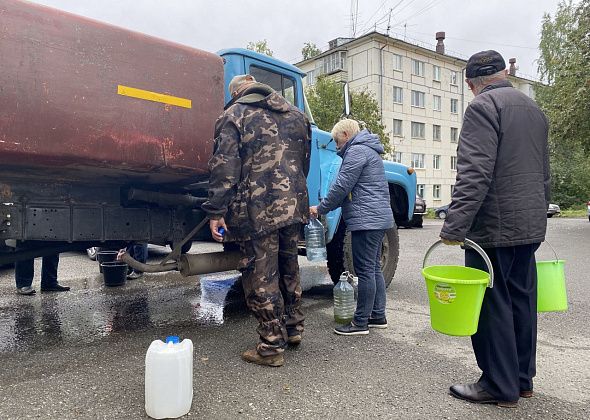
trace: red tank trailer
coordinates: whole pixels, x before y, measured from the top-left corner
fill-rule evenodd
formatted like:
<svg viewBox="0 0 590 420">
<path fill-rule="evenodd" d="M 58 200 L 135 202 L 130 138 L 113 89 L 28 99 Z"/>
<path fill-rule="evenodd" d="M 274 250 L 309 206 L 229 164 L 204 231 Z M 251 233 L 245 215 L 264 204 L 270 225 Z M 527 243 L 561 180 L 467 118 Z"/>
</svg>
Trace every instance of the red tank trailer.
<svg viewBox="0 0 590 420">
<path fill-rule="evenodd" d="M 28 2 L 13 0 L 0 0 L 0 263 L 92 246 L 118 247 L 129 241 L 142 241 L 161 244 L 177 244 L 206 217 L 199 204 L 207 198 L 208 160 L 212 154 L 214 123 L 223 110 L 224 78 L 223 59 L 216 55 Z M 30 251 L 6 252 L 5 242 L 11 246 L 17 245 Z M 194 237 L 210 236 L 206 227 Z"/>
</svg>

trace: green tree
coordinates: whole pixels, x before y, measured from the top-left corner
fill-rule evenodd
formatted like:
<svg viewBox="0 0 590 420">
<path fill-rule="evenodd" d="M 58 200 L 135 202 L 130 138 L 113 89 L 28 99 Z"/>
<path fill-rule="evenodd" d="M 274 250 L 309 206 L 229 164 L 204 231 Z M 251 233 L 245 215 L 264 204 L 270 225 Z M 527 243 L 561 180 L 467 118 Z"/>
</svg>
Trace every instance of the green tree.
<svg viewBox="0 0 590 420">
<path fill-rule="evenodd" d="M 306 60 L 314 57 L 320 54 L 321 50 L 313 43 L 309 42 L 307 42 L 302 49 L 302 52 L 303 60 Z"/>
<path fill-rule="evenodd" d="M 254 42 L 250 42 L 248 43 L 246 48 L 269 56 L 273 56 L 273 52 L 269 47 L 266 39 Z"/>
<path fill-rule="evenodd" d="M 306 91 L 306 96 L 314 117 L 315 122 L 319 128 L 326 131 L 330 131 L 335 124 L 340 120 L 343 115 L 343 108 L 344 100 L 343 85 L 324 76 L 319 76 L 315 85 L 308 87 Z M 378 104 L 373 94 L 366 90 L 356 92 L 350 91 L 351 117 L 362 123 L 373 133 L 378 135 L 385 149 L 388 154 L 392 152 L 391 144 L 389 140 L 389 136 L 385 133 L 385 127 L 382 123 Z"/>
<path fill-rule="evenodd" d="M 554 17 L 544 14 L 540 44 L 539 73 L 544 83 L 536 86 L 537 100 L 549 119 L 550 125 L 550 149 L 552 180 L 552 200 L 565 207 L 575 205 L 588 200 L 590 193 L 590 39 L 590 0 L 582 0 L 575 5 L 570 1 L 561 1 Z"/>
</svg>

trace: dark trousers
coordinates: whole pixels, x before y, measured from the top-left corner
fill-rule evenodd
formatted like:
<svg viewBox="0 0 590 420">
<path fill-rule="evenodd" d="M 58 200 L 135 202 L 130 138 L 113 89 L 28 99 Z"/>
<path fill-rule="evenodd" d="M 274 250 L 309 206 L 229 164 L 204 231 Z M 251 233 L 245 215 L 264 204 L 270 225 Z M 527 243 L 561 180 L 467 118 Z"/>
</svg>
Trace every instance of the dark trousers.
<svg viewBox="0 0 590 420">
<path fill-rule="evenodd" d="M 59 260 L 59 254 L 42 257 L 41 289 L 42 288 L 53 286 L 57 284 L 57 272 Z M 34 259 L 15 262 L 15 279 L 17 288 L 27 287 L 32 285 L 34 273 Z"/>
<path fill-rule="evenodd" d="M 301 335 L 304 327 L 304 316 L 301 310 L 301 300 L 302 292 L 299 271 L 297 243 L 299 239 L 301 226 L 297 223 L 274 231 L 266 235 L 240 244 L 241 250 L 244 255 L 240 263 L 240 270 L 242 274 L 242 281 L 247 305 L 259 322 L 257 352 L 263 356 L 270 356 L 284 352 L 288 336 Z"/>
<path fill-rule="evenodd" d="M 352 231 L 352 248 L 354 269 L 358 277 L 358 294 L 357 305 L 353 320 L 354 324 L 360 327 L 367 327 L 369 318 L 380 319 L 385 318 L 386 297 L 385 290 L 385 284 L 381 268 L 381 248 L 385 230 L 362 230 L 360 231 Z"/>
<path fill-rule="evenodd" d="M 126 251 L 129 255 L 137 261 L 144 264 L 147 262 L 148 254 L 148 247 L 147 243 L 132 243 L 127 246 Z M 135 270 L 139 273 L 142 272 Z"/>
<path fill-rule="evenodd" d="M 537 283 L 535 253 L 540 244 L 530 244 L 520 246 L 485 249 L 492 263 L 494 271 L 494 287 L 486 290 L 482 306 L 477 333 L 472 336 L 472 343 L 477 362 L 482 372 L 479 382 L 493 397 L 510 402 L 518 400 L 520 390 L 532 390 L 536 367 L 537 317 Z M 474 250 L 466 250 L 465 260 L 466 266 L 486 270 L 484 260 Z"/>
</svg>

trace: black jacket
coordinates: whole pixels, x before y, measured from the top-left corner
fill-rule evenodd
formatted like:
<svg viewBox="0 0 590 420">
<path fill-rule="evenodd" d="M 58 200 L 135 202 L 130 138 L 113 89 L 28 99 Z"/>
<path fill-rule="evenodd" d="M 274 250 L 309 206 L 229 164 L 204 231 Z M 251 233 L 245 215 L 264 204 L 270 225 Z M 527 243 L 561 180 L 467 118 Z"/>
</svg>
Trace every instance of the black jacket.
<svg viewBox="0 0 590 420">
<path fill-rule="evenodd" d="M 506 247 L 540 242 L 544 241 L 547 221 L 546 215 L 549 202 L 549 185 L 548 128 L 547 119 L 534 101 L 516 89 L 507 81 L 500 81 L 485 88 L 469 105 L 465 114 L 458 149 L 456 182 L 449 211 L 441 232 L 441 238 L 462 241 L 466 237 L 485 247 Z"/>
</svg>

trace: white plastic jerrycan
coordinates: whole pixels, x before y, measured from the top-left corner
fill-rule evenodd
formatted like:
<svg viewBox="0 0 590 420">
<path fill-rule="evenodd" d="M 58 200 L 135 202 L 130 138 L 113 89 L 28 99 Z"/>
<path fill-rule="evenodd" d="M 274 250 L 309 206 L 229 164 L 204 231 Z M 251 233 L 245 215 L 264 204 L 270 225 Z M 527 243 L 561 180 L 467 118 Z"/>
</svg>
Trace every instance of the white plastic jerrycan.
<svg viewBox="0 0 590 420">
<path fill-rule="evenodd" d="M 160 340 L 153 341 L 147 351 L 145 362 L 145 408 L 147 415 L 156 419 L 175 418 L 185 415 L 190 411 L 193 395 L 193 342 L 189 339 L 184 339 L 181 343 L 178 336 L 168 336 L 165 343 Z"/>
</svg>

